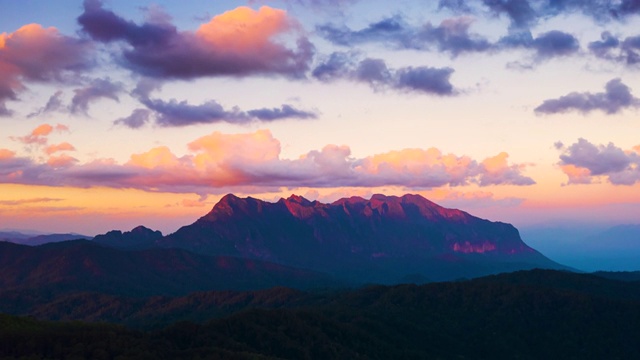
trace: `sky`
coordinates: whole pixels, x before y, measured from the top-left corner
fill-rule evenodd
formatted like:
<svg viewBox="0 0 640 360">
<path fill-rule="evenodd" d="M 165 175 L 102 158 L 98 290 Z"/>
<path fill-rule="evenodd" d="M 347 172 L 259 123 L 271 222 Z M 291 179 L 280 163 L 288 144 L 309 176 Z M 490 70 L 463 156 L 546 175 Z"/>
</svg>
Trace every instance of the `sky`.
<svg viewBox="0 0 640 360">
<path fill-rule="evenodd" d="M 366 1 L 360 0 L 220 1 L 65 0 L 56 2 L 0 0 L 0 203 L 0 228 L 95 235 L 114 229 L 128 230 L 140 224 L 169 233 L 198 219 L 228 192 L 272 201 L 294 194 L 325 202 L 348 196 L 420 194 L 443 206 L 463 209 L 477 216 L 522 227 L 561 222 L 611 225 L 640 222 L 640 0 L 436 0 Z"/>
</svg>

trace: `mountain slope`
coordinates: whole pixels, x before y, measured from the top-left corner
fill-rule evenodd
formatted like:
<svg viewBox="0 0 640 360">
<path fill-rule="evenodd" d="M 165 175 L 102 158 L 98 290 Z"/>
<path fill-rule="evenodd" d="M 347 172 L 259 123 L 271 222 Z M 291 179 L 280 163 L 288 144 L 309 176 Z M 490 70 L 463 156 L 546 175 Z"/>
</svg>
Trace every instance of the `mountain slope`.
<svg viewBox="0 0 640 360">
<path fill-rule="evenodd" d="M 184 248 L 199 253 L 233 256 L 266 260 L 297 267 L 303 267 L 347 277 L 360 282 L 393 283 L 408 276 L 422 276 L 434 280 L 443 280 L 461 277 L 472 277 L 499 272 L 539 267 L 562 268 L 522 242 L 518 232 L 512 225 L 480 219 L 460 210 L 446 209 L 418 195 L 393 196 L 375 195 L 369 200 L 357 197 L 342 199 L 330 204 L 309 201 L 299 196 L 294 196 L 271 203 L 251 198 L 242 199 L 230 194 L 221 199 L 207 215 L 156 242 L 159 246 Z"/>
<path fill-rule="evenodd" d="M 237 290 L 260 289 L 276 286 L 288 286 L 296 288 L 336 285 L 328 276 L 314 272 L 297 269 L 253 259 L 241 259 L 232 257 L 199 255 L 180 249 L 153 249 L 141 251 L 124 251 L 106 247 L 87 241 L 79 240 L 32 247 L 4 242 L 0 242 L 0 292 L 32 291 L 38 293 L 60 293 L 82 291 L 90 291 L 131 296 L 176 295 L 202 290 L 218 290 L 233 289 Z"/>
</svg>

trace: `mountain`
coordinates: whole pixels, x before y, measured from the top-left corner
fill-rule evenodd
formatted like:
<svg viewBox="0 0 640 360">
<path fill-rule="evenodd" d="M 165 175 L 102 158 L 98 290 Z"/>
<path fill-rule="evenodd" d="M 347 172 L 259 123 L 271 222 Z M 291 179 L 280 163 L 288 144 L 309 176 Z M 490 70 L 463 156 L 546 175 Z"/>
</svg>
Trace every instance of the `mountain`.
<svg viewBox="0 0 640 360">
<path fill-rule="evenodd" d="M 640 270 L 638 259 L 640 255 L 640 224 L 630 224 L 607 227 L 596 224 L 580 224 L 566 224 L 562 226 L 535 226 L 521 229 L 522 236 L 527 242 L 555 260 L 567 265 L 590 272 L 599 270 L 622 271 L 633 271 Z"/>
<path fill-rule="evenodd" d="M 271 203 L 252 198 L 242 198 L 229 194 L 222 198 L 210 212 L 194 223 L 156 241 L 158 247 L 181 248 L 203 254 L 220 255 L 263 260 L 291 266 L 325 272 L 357 282 L 396 283 L 407 277 L 436 280 L 444 280 L 465 277 L 473 277 L 500 272 L 536 268 L 563 268 L 525 244 L 521 239 L 516 228 L 508 224 L 481 219 L 459 210 L 444 208 L 418 195 L 390 196 L 374 195 L 368 200 L 358 197 L 344 198 L 330 204 L 311 201 L 296 195 Z"/>
<path fill-rule="evenodd" d="M 124 232 L 117 230 L 110 231 L 105 234 L 98 235 L 93 238 L 94 242 L 104 245 L 117 248 L 134 250 L 135 249 L 146 249 L 155 247 L 155 242 L 163 236 L 161 232 L 152 230 L 143 226 L 139 226 L 128 232 Z"/>
<path fill-rule="evenodd" d="M 0 241 L 4 241 L 33 246 L 41 245 L 46 243 L 67 241 L 70 240 L 81 240 L 79 239 L 88 240 L 92 238 L 90 237 L 78 234 L 69 233 L 65 234 L 47 234 L 35 235 L 25 234 L 18 232 L 11 231 L 9 232 L 0 232 Z"/>
<path fill-rule="evenodd" d="M 0 241 L 0 292 L 22 294 L 26 291 L 38 295 L 90 291 L 108 294 L 134 296 L 169 295 L 186 294 L 193 291 L 234 289 L 238 290 L 259 289 L 281 286 L 300 288 L 335 286 L 336 282 L 328 276 L 315 272 L 292 268 L 255 259 L 241 259 L 232 257 L 199 255 L 180 249 L 152 249 L 140 251 L 125 251 L 106 247 L 83 240 L 47 244 L 33 247 Z"/>
</svg>

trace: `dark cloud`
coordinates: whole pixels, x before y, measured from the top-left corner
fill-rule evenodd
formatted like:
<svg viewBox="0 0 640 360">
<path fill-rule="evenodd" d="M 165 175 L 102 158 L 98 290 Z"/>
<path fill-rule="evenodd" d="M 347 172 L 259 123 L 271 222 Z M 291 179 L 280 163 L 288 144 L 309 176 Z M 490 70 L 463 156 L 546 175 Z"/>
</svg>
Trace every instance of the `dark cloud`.
<svg viewBox="0 0 640 360">
<path fill-rule="evenodd" d="M 160 99 L 140 98 L 141 103 L 145 105 L 148 109 L 137 109 L 128 117 L 116 120 L 115 123 L 138 129 L 153 118 L 156 124 L 165 127 L 178 127 L 199 124 L 225 123 L 242 124 L 254 121 L 273 121 L 287 119 L 314 119 L 318 117 L 316 113 L 297 109 L 287 103 L 278 108 L 266 108 L 244 111 L 237 107 L 226 109 L 220 104 L 214 100 L 210 100 L 198 105 L 192 105 L 185 101 L 178 101 L 174 99 L 166 101 Z"/>
<path fill-rule="evenodd" d="M 471 13 L 472 9 L 469 5 L 469 1 L 465 0 L 440 0 L 439 2 L 438 9 L 442 10 L 443 9 L 448 9 L 456 13 Z"/>
<path fill-rule="evenodd" d="M 632 66 L 640 64 L 640 35 L 626 38 L 622 40 L 606 31 L 601 34 L 601 40 L 592 42 L 589 45 L 589 50 L 596 56 L 600 58 L 620 62 L 630 66 Z"/>
<path fill-rule="evenodd" d="M 84 0 L 84 11 L 77 19 L 83 31 L 96 41 L 105 42 L 122 42 L 129 45 L 123 48 L 121 61 L 133 71 L 149 77 L 190 79 L 199 77 L 228 75 L 243 76 L 254 74 L 277 74 L 293 77 L 303 77 L 308 68 L 314 52 L 314 46 L 302 35 L 298 36 L 296 48 L 290 48 L 271 39 L 282 33 L 297 31 L 293 21 L 287 18 L 285 12 L 265 7 L 257 11 L 242 7 L 231 11 L 248 12 L 253 21 L 248 23 L 220 21 L 215 17 L 208 23 L 202 25 L 196 32 L 178 31 L 166 18 L 158 17 L 139 25 L 103 8 L 102 2 L 98 0 Z M 278 26 L 264 27 L 264 19 L 279 22 Z"/>
<path fill-rule="evenodd" d="M 522 31 L 512 31 L 506 36 L 499 40 L 498 46 L 508 49 L 513 48 L 523 48 L 535 51 L 535 61 L 543 61 L 551 58 L 571 55 L 577 53 L 580 49 L 579 41 L 571 34 L 556 30 L 543 33 L 534 38 L 527 29 Z"/>
<path fill-rule="evenodd" d="M 512 28 L 528 28 L 536 21 L 538 16 L 528 0 L 482 0 L 482 3 L 493 12 L 498 15 L 505 15 L 510 18 Z"/>
<path fill-rule="evenodd" d="M 532 48 L 535 49 L 539 58 L 549 58 L 557 56 L 563 56 L 575 53 L 579 50 L 580 46 L 578 40 L 573 35 L 560 31 L 555 30 L 547 32 L 541 34 L 532 41 Z"/>
<path fill-rule="evenodd" d="M 124 84 L 117 82 L 112 82 L 108 77 L 103 79 L 95 79 L 88 85 L 82 88 L 74 90 L 75 94 L 71 101 L 69 108 L 70 112 L 75 114 L 79 113 L 88 114 L 89 104 L 103 98 L 110 99 L 119 102 L 118 94 L 124 90 Z"/>
<path fill-rule="evenodd" d="M 395 87 L 399 89 L 405 89 L 439 95 L 453 95 L 455 92 L 453 87 L 449 80 L 451 75 L 455 71 L 449 68 L 415 67 L 400 68 L 396 73 L 397 81 Z"/>
<path fill-rule="evenodd" d="M 129 116 L 115 120 L 113 124 L 119 125 L 123 125 L 130 128 L 135 129 L 139 128 L 148 123 L 152 115 L 152 111 L 148 109 L 135 109 Z"/>
<path fill-rule="evenodd" d="M 315 67 L 312 72 L 312 76 L 323 81 L 328 81 L 348 77 L 350 69 L 353 65 L 356 55 L 352 53 L 340 52 L 334 52 L 324 61 Z"/>
<path fill-rule="evenodd" d="M 172 99 L 168 101 L 164 101 L 159 99 L 143 99 L 142 103 L 155 113 L 155 122 L 161 126 L 171 127 L 176 126 L 184 126 L 196 124 L 206 124 L 222 122 L 235 123 L 247 123 L 251 118 L 237 107 L 230 110 L 223 109 L 223 106 L 214 100 L 210 100 L 198 105 L 192 105 L 184 101 L 179 101 Z"/>
<path fill-rule="evenodd" d="M 419 67 L 406 67 L 395 69 L 388 68 L 384 60 L 368 58 L 358 61 L 357 54 L 337 52 L 330 55 L 324 63 L 320 63 L 313 71 L 313 75 L 321 81 L 330 81 L 341 79 L 367 83 L 376 90 L 387 88 L 399 90 L 419 92 L 437 95 L 454 95 L 458 93 L 450 81 L 450 77 L 454 70 L 450 68 L 436 68 L 423 66 Z"/>
<path fill-rule="evenodd" d="M 321 36 L 334 44 L 344 46 L 351 46 L 364 43 L 371 43 L 375 42 L 389 44 L 397 48 L 406 49 L 427 50 L 433 47 L 441 52 L 446 52 L 454 56 L 470 52 L 483 52 L 491 49 L 491 43 L 480 35 L 470 33 L 469 29 L 473 19 L 467 17 L 453 18 L 442 21 L 440 25 L 435 26 L 430 23 L 419 27 L 414 27 L 406 23 L 402 17 L 394 16 L 372 23 L 363 29 L 354 31 L 343 25 L 339 26 L 325 24 L 315 28 Z"/>
<path fill-rule="evenodd" d="M 614 36 L 610 32 L 606 31 L 601 33 L 601 40 L 589 43 L 588 48 L 589 50 L 599 57 L 605 58 L 609 57 L 610 51 L 620 46 L 620 42 L 618 38 Z"/>
<path fill-rule="evenodd" d="M 91 67 L 93 63 L 90 59 L 91 45 L 87 42 L 62 35 L 54 28 L 44 28 L 37 24 L 30 24 L 24 26 L 12 33 L 4 33 L 0 35 L 3 44 L 0 48 L 0 116 L 7 116 L 12 113 L 6 106 L 6 102 L 12 100 L 18 100 L 18 93 L 26 89 L 26 84 L 31 82 L 42 83 L 65 83 L 74 77 L 72 75 Z"/>
<path fill-rule="evenodd" d="M 534 109 L 535 112 L 541 114 L 550 114 L 561 113 L 574 110 L 585 114 L 596 110 L 600 110 L 608 114 L 615 114 L 626 108 L 631 108 L 640 106 L 640 99 L 634 97 L 631 93 L 631 89 L 627 86 L 619 79 L 613 79 L 606 84 L 604 93 L 590 93 L 586 92 L 582 93 L 574 92 L 556 99 L 545 100 L 541 105 Z"/>
<path fill-rule="evenodd" d="M 317 118 L 317 114 L 312 112 L 304 111 L 296 109 L 289 105 L 285 104 L 278 108 L 265 108 L 247 111 L 247 113 L 249 116 L 262 121 L 271 121 L 283 119 L 313 119 Z"/>
<path fill-rule="evenodd" d="M 590 183 L 595 179 L 599 177 L 606 177 L 609 182 L 618 185 L 632 185 L 640 181 L 640 155 L 635 151 L 625 151 L 611 143 L 607 145 L 595 145 L 584 139 L 580 138 L 577 142 L 566 148 L 560 156 L 560 164 L 563 170 L 569 177 L 569 183 Z"/>
<path fill-rule="evenodd" d="M 640 64 L 640 35 L 632 37 L 627 37 L 622 43 L 622 47 L 623 57 L 626 63 L 630 65 L 636 65 Z"/>
</svg>

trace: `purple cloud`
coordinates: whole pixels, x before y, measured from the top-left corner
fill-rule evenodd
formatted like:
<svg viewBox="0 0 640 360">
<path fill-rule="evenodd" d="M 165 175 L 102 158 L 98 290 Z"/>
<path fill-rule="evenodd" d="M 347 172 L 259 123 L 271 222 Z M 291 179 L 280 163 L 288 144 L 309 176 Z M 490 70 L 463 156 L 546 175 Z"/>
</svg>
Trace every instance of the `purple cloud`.
<svg viewBox="0 0 640 360">
<path fill-rule="evenodd" d="M 582 93 L 574 92 L 556 99 L 545 100 L 542 104 L 533 110 L 539 114 L 553 114 L 566 112 L 574 110 L 585 114 L 599 109 L 607 114 L 615 114 L 626 108 L 632 108 L 640 106 L 640 99 L 634 97 L 631 93 L 631 89 L 627 86 L 619 79 L 613 79 L 606 84 L 604 93 L 592 93 L 586 92 Z"/>
<path fill-rule="evenodd" d="M 396 48 L 405 49 L 428 50 L 433 47 L 439 51 L 449 53 L 453 56 L 457 56 L 463 53 L 478 52 L 491 50 L 492 44 L 480 35 L 469 33 L 469 29 L 472 22 L 471 18 L 465 17 L 446 19 L 438 27 L 429 23 L 419 27 L 414 27 L 406 23 L 402 17 L 394 16 L 369 24 L 366 28 L 354 31 L 343 25 L 339 26 L 328 24 L 321 25 L 316 28 L 319 34 L 327 40 L 337 45 L 346 46 L 351 46 L 359 44 L 376 42 L 390 44 Z"/>
<path fill-rule="evenodd" d="M 129 116 L 115 120 L 113 124 L 119 125 L 123 125 L 132 129 L 136 129 L 141 127 L 147 123 L 148 123 L 153 113 L 150 109 L 135 109 Z"/>
<path fill-rule="evenodd" d="M 399 89 L 405 89 L 439 95 L 453 95 L 455 92 L 453 87 L 449 80 L 451 75 L 455 71 L 450 68 L 414 67 L 408 67 L 406 68 L 402 68 L 397 71 L 397 82 L 394 86 Z"/>
<path fill-rule="evenodd" d="M 58 90 L 50 97 L 45 106 L 32 113 L 27 116 L 29 118 L 35 117 L 57 111 L 63 108 L 62 102 L 62 98 L 63 92 L 60 90 Z"/>
<path fill-rule="evenodd" d="M 580 138 L 577 142 L 566 148 L 563 147 L 563 152 L 560 156 L 560 164 L 562 169 L 569 177 L 569 183 L 591 183 L 594 178 L 605 177 L 613 184 L 618 185 L 632 185 L 640 181 L 640 154 L 637 152 L 640 148 L 636 146 L 635 150 L 625 151 L 611 143 L 607 145 L 595 145 L 584 139 Z"/>
<path fill-rule="evenodd" d="M 74 90 L 75 95 L 74 96 L 69 107 L 70 112 L 74 114 L 79 113 L 88 114 L 89 104 L 103 98 L 110 99 L 119 102 L 118 94 L 124 90 L 124 84 L 117 82 L 112 82 L 109 77 L 102 79 L 95 79 L 88 85 L 82 88 Z"/>
<path fill-rule="evenodd" d="M 314 119 L 318 117 L 316 113 L 296 109 L 289 105 L 285 104 L 278 108 L 265 108 L 247 111 L 247 114 L 252 117 L 262 121 L 271 121 L 283 119 Z"/>
<path fill-rule="evenodd" d="M 450 82 L 450 77 L 454 70 L 450 68 L 436 68 L 424 66 L 416 67 L 405 67 L 397 69 L 388 68 L 384 60 L 367 58 L 358 62 L 356 54 L 336 52 L 330 55 L 325 62 L 319 64 L 312 73 L 314 77 L 326 82 L 343 79 L 367 83 L 375 89 L 391 88 L 398 90 L 418 92 L 436 95 L 456 95 L 458 92 Z"/>
<path fill-rule="evenodd" d="M 61 83 L 69 81 L 71 75 L 90 68 L 93 64 L 89 56 L 91 46 L 88 42 L 61 35 L 54 27 L 44 28 L 37 24 L 30 24 L 24 26 L 12 33 L 6 33 L 0 34 L 0 39 L 3 45 L 0 49 L 0 116 L 7 116 L 12 113 L 6 106 L 6 102 L 10 100 L 18 100 L 18 93 L 24 90 L 28 82 L 45 83 Z"/>
<path fill-rule="evenodd" d="M 298 27 L 293 20 L 289 19 L 284 11 L 270 8 L 266 6 L 257 11 L 241 7 L 213 18 L 194 32 L 177 30 L 166 18 L 157 16 L 141 25 L 124 19 L 110 10 L 104 9 L 101 0 L 84 0 L 84 11 L 77 19 L 83 31 L 96 41 L 103 42 L 123 42 L 129 45 L 122 50 L 121 59 L 122 63 L 135 72 L 149 77 L 189 79 L 211 76 L 244 76 L 256 74 L 270 75 L 277 74 L 292 77 L 304 77 L 314 53 L 314 46 L 302 35 L 298 36 L 296 48 L 290 48 L 273 40 L 280 34 L 298 32 Z M 232 14 L 236 12 L 241 13 L 244 22 L 239 22 Z"/>
</svg>

